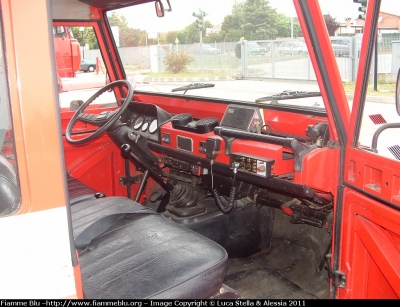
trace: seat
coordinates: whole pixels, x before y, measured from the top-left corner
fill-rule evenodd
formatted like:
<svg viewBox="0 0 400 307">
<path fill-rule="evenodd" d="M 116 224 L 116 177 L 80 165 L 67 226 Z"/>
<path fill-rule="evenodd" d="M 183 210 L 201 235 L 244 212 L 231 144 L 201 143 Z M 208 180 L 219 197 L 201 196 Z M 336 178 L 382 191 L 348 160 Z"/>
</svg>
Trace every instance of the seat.
<svg viewBox="0 0 400 307">
<path fill-rule="evenodd" d="M 86 299 L 206 299 L 217 293 L 222 285 L 226 270 L 228 256 L 225 250 L 216 243 L 170 220 L 159 214 L 140 214 L 128 215 L 121 219 L 107 231 L 93 240 L 87 248 L 79 253 L 84 293 Z M 71 207 L 73 231 L 75 238 L 85 229 L 94 222 L 104 217 L 117 212 L 119 206 L 143 206 L 127 198 L 121 197 L 109 197 L 80 202 Z"/>
<path fill-rule="evenodd" d="M 15 171 L 13 167 L 4 156 L 0 155 L 0 215 L 7 215 L 15 212 L 19 205 L 21 197 L 17 177 Z"/>
<path fill-rule="evenodd" d="M 104 195 L 98 191 L 95 190 L 68 174 L 67 175 L 67 181 L 70 204 L 73 205 L 79 202 L 81 202 L 87 200 L 94 199 L 100 195 L 100 197 L 104 197 Z"/>
</svg>

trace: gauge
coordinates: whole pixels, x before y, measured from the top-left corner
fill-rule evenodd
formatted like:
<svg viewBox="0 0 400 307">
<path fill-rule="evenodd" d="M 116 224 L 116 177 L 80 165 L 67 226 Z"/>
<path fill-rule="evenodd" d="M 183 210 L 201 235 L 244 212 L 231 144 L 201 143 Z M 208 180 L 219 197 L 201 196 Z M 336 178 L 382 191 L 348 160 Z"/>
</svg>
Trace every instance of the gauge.
<svg viewBox="0 0 400 307">
<path fill-rule="evenodd" d="M 144 117 L 142 116 L 140 117 L 135 120 L 133 128 L 137 130 L 142 126 L 144 121 Z"/>
<path fill-rule="evenodd" d="M 158 124 L 157 119 L 153 119 L 150 124 L 149 129 L 149 133 L 153 134 L 157 129 L 158 128 Z"/>
<path fill-rule="evenodd" d="M 144 132 L 146 131 L 149 125 L 149 124 L 150 123 L 147 122 L 143 123 L 141 130 Z"/>
</svg>

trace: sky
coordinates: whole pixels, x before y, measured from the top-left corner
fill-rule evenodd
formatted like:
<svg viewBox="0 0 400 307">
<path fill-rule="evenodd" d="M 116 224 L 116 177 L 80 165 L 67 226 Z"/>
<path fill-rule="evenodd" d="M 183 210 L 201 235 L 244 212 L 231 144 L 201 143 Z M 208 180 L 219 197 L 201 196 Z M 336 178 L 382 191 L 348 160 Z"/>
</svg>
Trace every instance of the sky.
<svg viewBox="0 0 400 307">
<path fill-rule="evenodd" d="M 190 14 L 197 12 L 200 8 L 207 13 L 205 20 L 209 20 L 214 26 L 222 23 L 225 16 L 231 14 L 232 8 L 235 1 L 242 2 L 245 0 L 170 0 L 172 8 L 172 12 L 166 12 L 165 16 L 161 18 L 156 18 L 155 15 L 154 3 L 136 6 L 127 17 L 130 27 L 143 29 L 147 28 L 149 32 L 165 32 L 182 29 L 197 19 Z M 319 0 L 321 10 L 323 14 L 329 14 L 339 22 L 344 21 L 344 18 L 349 17 L 355 19 L 359 14 L 358 10 L 359 4 L 353 2 L 353 0 Z M 271 6 L 277 9 L 278 12 L 286 15 L 295 17 L 296 15 L 292 0 L 269 0 Z M 390 13 L 397 13 L 393 11 L 398 11 L 400 16 L 400 0 L 383 0 L 381 10 Z M 165 5 L 166 1 L 162 0 Z"/>
</svg>

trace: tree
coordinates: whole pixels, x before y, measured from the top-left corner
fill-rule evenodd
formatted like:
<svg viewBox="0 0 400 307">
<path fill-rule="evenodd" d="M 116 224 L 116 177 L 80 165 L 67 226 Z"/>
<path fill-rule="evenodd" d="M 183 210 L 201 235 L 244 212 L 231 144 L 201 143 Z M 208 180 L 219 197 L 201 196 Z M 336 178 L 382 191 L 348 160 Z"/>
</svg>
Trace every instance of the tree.
<svg viewBox="0 0 400 307">
<path fill-rule="evenodd" d="M 110 26 L 117 26 L 121 28 L 128 28 L 128 23 L 124 15 L 119 15 L 119 14 L 115 12 L 112 12 L 112 14 L 107 16 Z"/>
<path fill-rule="evenodd" d="M 191 24 L 184 29 L 185 35 L 185 43 L 188 44 L 198 43 L 200 39 L 199 36 L 199 31 L 197 27 L 196 21 L 193 21 Z"/>
<path fill-rule="evenodd" d="M 328 14 L 329 15 L 324 15 L 324 18 L 327 29 L 328 30 L 329 36 L 335 36 L 335 34 L 336 30 L 340 27 L 339 23 L 332 17 Z"/>
<path fill-rule="evenodd" d="M 128 47 L 139 46 L 140 44 L 140 39 L 142 35 L 143 30 L 135 29 L 127 27 L 125 28 L 120 28 L 119 34 L 120 38 L 120 47 Z"/>
<path fill-rule="evenodd" d="M 89 45 L 89 49 L 97 49 L 99 48 L 97 39 L 95 35 L 94 31 L 92 27 L 83 27 L 84 30 L 81 33 L 80 28 L 81 27 L 72 27 L 71 29 L 73 36 L 78 42 L 82 47 L 85 43 Z"/>
<path fill-rule="evenodd" d="M 166 35 L 165 42 L 169 44 L 174 44 L 177 37 L 179 39 L 178 37 L 179 31 L 169 31 Z"/>
<path fill-rule="evenodd" d="M 136 29 L 129 27 L 126 17 L 115 12 L 112 12 L 112 14 L 107 16 L 111 27 L 117 26 L 119 31 L 119 39 L 120 47 L 124 47 L 145 46 L 146 44 L 146 31 L 144 30 Z"/>
<path fill-rule="evenodd" d="M 276 25 L 277 31 L 277 37 L 285 38 L 286 37 L 291 37 L 291 17 L 282 14 L 278 14 L 277 17 L 278 17 Z M 294 37 L 298 37 L 302 36 L 302 33 L 300 25 L 297 18 L 293 18 L 293 35 Z"/>
<path fill-rule="evenodd" d="M 225 41 L 237 41 L 242 37 L 248 40 L 262 40 L 275 39 L 278 35 L 277 25 L 278 17 L 278 13 L 269 4 L 269 0 L 247 0 L 244 2 L 234 4 L 231 15 L 226 16 L 222 25 L 222 29 L 225 34 Z"/>
</svg>

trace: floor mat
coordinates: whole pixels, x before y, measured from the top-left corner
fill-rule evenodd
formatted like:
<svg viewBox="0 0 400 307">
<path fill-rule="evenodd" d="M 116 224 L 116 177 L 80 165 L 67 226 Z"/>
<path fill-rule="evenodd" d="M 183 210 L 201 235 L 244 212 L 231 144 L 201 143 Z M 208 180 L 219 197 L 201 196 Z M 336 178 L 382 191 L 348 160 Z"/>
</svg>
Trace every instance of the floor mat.
<svg viewBox="0 0 400 307">
<path fill-rule="evenodd" d="M 285 240 L 274 239 L 273 243 L 273 247 L 270 253 L 261 252 L 250 257 L 246 258 L 237 258 L 229 259 L 228 264 L 228 270 L 224 283 L 239 293 L 243 298 L 260 299 L 327 299 L 329 291 L 329 282 L 327 270 L 323 269 L 320 272 L 311 251 L 295 245 Z"/>
</svg>

